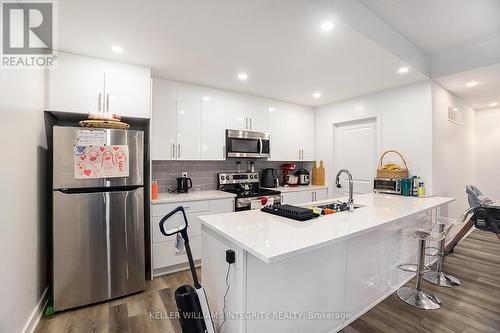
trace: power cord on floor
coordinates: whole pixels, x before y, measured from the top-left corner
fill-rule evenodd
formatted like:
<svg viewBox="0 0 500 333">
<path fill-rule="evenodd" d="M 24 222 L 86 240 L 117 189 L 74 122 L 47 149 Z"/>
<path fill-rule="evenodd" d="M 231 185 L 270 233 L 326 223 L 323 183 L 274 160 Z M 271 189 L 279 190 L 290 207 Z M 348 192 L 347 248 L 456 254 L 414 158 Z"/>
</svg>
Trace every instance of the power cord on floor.
<svg viewBox="0 0 500 333">
<path fill-rule="evenodd" d="M 223 299 L 223 319 L 221 324 L 218 329 L 218 333 L 220 333 L 224 324 L 225 324 L 226 320 L 226 298 L 228 294 L 230 288 L 229 281 L 229 276 L 231 268 L 231 264 L 229 262 L 228 264 L 228 268 L 227 270 L 225 282 L 226 282 L 226 290 Z"/>
</svg>

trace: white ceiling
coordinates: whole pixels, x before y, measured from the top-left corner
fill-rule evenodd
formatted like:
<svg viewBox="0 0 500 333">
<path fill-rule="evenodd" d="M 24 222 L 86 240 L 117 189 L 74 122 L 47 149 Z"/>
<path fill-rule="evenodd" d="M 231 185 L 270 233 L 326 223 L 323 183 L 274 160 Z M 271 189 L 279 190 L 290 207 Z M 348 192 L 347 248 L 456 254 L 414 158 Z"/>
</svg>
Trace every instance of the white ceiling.
<svg viewBox="0 0 500 333">
<path fill-rule="evenodd" d="M 494 101 L 500 103 L 500 0 L 358 0 L 363 4 L 405 36 L 408 40 L 430 56 L 430 75 L 445 88 L 456 94 L 474 108 L 486 108 Z M 472 88 L 466 87 L 466 83 L 471 81 L 481 82 L 478 86 Z"/>
<path fill-rule="evenodd" d="M 445 53 L 471 45 L 483 42 L 500 36 L 500 0 L 371 0 L 358 0 L 404 35 L 413 43 L 429 55 L 434 56 Z"/>
<path fill-rule="evenodd" d="M 406 75 L 397 75 L 397 69 L 406 63 L 390 52 L 348 25 L 335 20 L 337 13 L 333 10 L 325 10 L 306 0 L 254 0 L 250 1 L 234 0 L 189 1 L 183 0 L 130 1 L 108 0 L 65 0 L 58 3 L 59 30 L 58 37 L 59 49 L 76 53 L 108 59 L 145 65 L 152 68 L 154 76 L 253 94 L 311 106 L 317 106 L 375 91 L 387 89 L 423 80 L 427 77 L 413 69 Z M 335 29 L 326 35 L 318 30 L 321 22 L 331 18 L 335 23 Z M 239 71 L 245 71 L 249 74 L 246 82 L 237 81 L 236 76 Z M 109 47 L 115 44 L 122 46 L 125 51 L 121 54 L 114 54 Z M 323 96 L 319 99 L 312 98 L 313 91 L 321 91 Z"/>
<path fill-rule="evenodd" d="M 446 89 L 459 96 L 471 106 L 475 109 L 488 108 L 490 103 L 495 102 L 500 103 L 500 64 L 489 66 L 436 79 L 436 81 Z M 467 87 L 466 84 L 473 81 L 480 83 L 474 87 Z"/>
</svg>

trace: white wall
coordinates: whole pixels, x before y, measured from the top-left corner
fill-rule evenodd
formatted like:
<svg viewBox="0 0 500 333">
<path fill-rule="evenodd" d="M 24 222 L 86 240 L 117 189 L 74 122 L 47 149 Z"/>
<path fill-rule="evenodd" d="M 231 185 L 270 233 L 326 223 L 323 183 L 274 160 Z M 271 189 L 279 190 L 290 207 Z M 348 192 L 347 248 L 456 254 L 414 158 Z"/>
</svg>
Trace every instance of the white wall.
<svg viewBox="0 0 500 333">
<path fill-rule="evenodd" d="M 431 85 L 430 81 L 426 81 L 415 84 L 359 97 L 317 108 L 315 113 L 316 161 L 323 160 L 327 171 L 328 185 L 333 188 L 334 177 L 339 168 L 334 165 L 333 124 L 342 121 L 347 121 L 356 117 L 371 116 L 375 115 L 379 117 L 380 123 L 380 133 L 381 152 L 390 149 L 395 149 L 401 152 L 408 160 L 410 172 L 421 176 L 425 182 L 428 193 L 432 192 L 432 118 Z M 336 191 L 329 190 L 329 193 L 335 195 Z"/>
<path fill-rule="evenodd" d="M 0 198 L 0 264 L 2 268 L 0 276 L 0 287 L 2 291 L 0 299 L 0 332 L 20 332 L 24 330 L 40 300 L 47 284 L 46 273 L 46 220 L 45 177 L 46 143 L 43 119 L 44 77 L 43 70 L 2 70 L 0 76 L 0 111 L 1 121 L 0 140 L 2 144 Z"/>
<path fill-rule="evenodd" d="M 477 159 L 477 185 L 485 195 L 494 200 L 500 200 L 500 182 L 497 180 L 500 179 L 500 132 L 499 128 L 500 122 L 500 108 L 494 109 L 476 110 Z"/>
<path fill-rule="evenodd" d="M 448 216 L 453 217 L 457 217 L 469 207 L 465 191 L 465 184 L 476 184 L 475 111 L 463 101 L 438 85 L 433 82 L 432 87 L 433 113 L 433 183 L 434 193 L 444 196 L 456 198 L 456 201 L 448 206 Z M 462 111 L 462 126 L 453 123 L 448 120 L 448 107 L 452 106 Z"/>
</svg>

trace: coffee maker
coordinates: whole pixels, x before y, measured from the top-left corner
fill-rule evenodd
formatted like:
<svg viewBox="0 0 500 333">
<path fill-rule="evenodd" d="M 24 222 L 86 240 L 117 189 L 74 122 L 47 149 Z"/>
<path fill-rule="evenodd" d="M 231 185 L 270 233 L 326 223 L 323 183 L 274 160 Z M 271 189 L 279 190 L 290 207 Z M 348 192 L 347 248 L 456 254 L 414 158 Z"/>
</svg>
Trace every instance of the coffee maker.
<svg viewBox="0 0 500 333">
<path fill-rule="evenodd" d="M 295 177 L 295 176 L 293 171 L 296 169 L 296 165 L 292 163 L 286 163 L 288 164 L 283 164 L 281 168 L 282 168 L 283 182 L 284 185 L 295 185 L 299 182 L 296 182 L 290 179 L 291 176 Z M 290 178 L 289 176 L 290 174 Z"/>
</svg>

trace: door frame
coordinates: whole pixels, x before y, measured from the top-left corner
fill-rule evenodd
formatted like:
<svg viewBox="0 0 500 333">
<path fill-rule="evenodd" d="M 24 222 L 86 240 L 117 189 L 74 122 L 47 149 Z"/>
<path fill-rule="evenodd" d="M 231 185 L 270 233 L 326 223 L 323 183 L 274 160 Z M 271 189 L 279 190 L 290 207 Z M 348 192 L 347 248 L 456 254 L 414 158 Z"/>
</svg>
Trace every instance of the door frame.
<svg viewBox="0 0 500 333">
<path fill-rule="evenodd" d="M 352 124 L 362 123 L 366 122 L 371 121 L 375 122 L 376 136 L 376 154 L 375 165 L 377 165 L 377 157 L 381 155 L 382 149 L 382 129 L 381 116 L 378 114 L 368 114 L 359 116 L 347 117 L 343 119 L 332 123 L 333 134 L 332 137 L 332 155 L 333 167 L 330 173 L 329 172 L 332 185 L 332 194 L 334 191 L 334 180 L 336 173 L 339 169 L 338 164 L 336 148 L 337 142 L 337 135 L 338 127 L 345 125 Z"/>
</svg>

